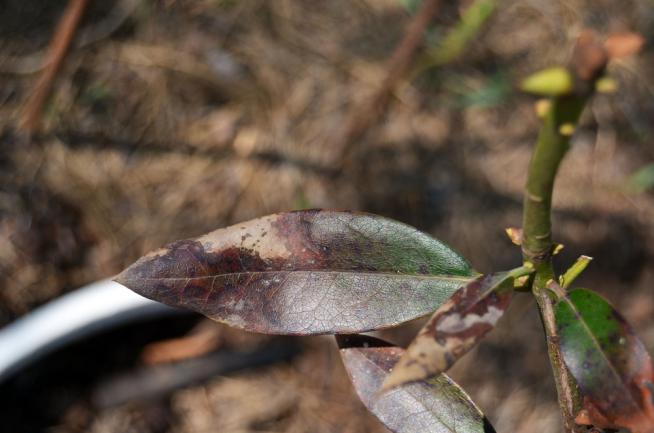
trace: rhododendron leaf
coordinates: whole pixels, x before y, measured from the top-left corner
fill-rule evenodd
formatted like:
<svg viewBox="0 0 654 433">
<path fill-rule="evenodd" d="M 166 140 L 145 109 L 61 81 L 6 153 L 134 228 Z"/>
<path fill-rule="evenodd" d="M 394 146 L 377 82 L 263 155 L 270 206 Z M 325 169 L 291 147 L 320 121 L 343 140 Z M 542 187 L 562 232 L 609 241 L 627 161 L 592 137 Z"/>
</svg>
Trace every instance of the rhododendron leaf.
<svg viewBox="0 0 654 433">
<path fill-rule="evenodd" d="M 462 388 L 446 375 L 442 374 L 433 378 L 406 385 L 387 393 L 380 393 L 382 384 L 395 364 L 403 354 L 405 350 L 369 336 L 337 336 L 342 358 L 357 393 L 367 408 L 392 432 L 401 433 L 495 433 L 494 429 Z"/>
<path fill-rule="evenodd" d="M 654 371 L 650 357 L 644 346 L 624 319 L 604 298 L 594 292 L 584 289 L 577 289 L 572 291 L 557 304 L 556 311 L 556 318 L 560 344 L 564 361 L 570 372 L 577 382 L 583 402 L 583 408 L 575 420 L 581 424 L 593 425 L 600 428 L 628 428 L 633 433 L 654 433 Z"/>
<path fill-rule="evenodd" d="M 515 270 L 482 276 L 462 287 L 442 306 L 434 314 L 421 330 L 406 351 L 385 382 L 384 389 L 389 389 L 406 383 L 431 377 L 447 370 L 462 356 L 466 353 L 484 336 L 493 329 L 508 307 L 512 297 L 515 280 L 534 272 L 530 268 L 522 267 Z"/>
<path fill-rule="evenodd" d="M 396 325 L 433 312 L 461 286 L 474 279 L 476 275 L 467 262 L 446 245 L 411 227 L 398 222 L 370 214 L 323 210 L 309 210 L 276 214 L 214 231 L 199 238 L 179 241 L 146 255 L 120 274 L 115 280 L 144 296 L 170 305 L 189 308 L 221 322 L 255 332 L 278 334 L 354 333 Z"/>
</svg>

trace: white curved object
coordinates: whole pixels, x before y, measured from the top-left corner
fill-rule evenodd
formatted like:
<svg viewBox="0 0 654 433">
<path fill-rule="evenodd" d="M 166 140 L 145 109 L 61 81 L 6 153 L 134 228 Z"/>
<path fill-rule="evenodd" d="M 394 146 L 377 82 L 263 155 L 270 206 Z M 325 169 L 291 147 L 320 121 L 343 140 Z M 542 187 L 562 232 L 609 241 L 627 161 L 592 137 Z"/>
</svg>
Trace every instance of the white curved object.
<svg viewBox="0 0 654 433">
<path fill-rule="evenodd" d="M 78 289 L 40 307 L 10 324 L 0 330 L 0 381 L 31 361 L 68 343 L 107 328 L 122 324 L 128 321 L 181 311 L 142 297 L 120 284 L 110 280 L 101 280 Z"/>
</svg>

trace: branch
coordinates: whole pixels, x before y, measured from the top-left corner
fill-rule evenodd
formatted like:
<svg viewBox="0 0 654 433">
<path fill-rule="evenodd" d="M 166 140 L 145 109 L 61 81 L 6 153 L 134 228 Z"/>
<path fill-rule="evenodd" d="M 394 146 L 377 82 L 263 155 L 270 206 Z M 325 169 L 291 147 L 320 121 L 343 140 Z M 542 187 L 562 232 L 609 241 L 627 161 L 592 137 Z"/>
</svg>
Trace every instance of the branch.
<svg viewBox="0 0 654 433">
<path fill-rule="evenodd" d="M 38 127 L 44 106 L 51 92 L 56 77 L 62 65 L 89 0 L 70 0 L 66 9 L 59 23 L 49 49 L 48 55 L 45 61 L 46 66 L 39 78 L 32 92 L 28 97 L 21 120 L 21 129 L 30 134 L 34 133 Z"/>
<path fill-rule="evenodd" d="M 350 151 L 349 144 L 361 138 L 368 129 L 385 111 L 392 95 L 398 83 L 408 72 L 422 43 L 426 29 L 436 14 L 439 4 L 439 0 L 424 0 L 414 18 L 409 25 L 403 38 L 396 48 L 388 62 L 386 75 L 380 86 L 374 94 L 362 104 L 353 107 L 347 119 L 342 133 L 338 139 L 336 146 L 341 149 L 342 159 L 347 159 Z"/>
</svg>

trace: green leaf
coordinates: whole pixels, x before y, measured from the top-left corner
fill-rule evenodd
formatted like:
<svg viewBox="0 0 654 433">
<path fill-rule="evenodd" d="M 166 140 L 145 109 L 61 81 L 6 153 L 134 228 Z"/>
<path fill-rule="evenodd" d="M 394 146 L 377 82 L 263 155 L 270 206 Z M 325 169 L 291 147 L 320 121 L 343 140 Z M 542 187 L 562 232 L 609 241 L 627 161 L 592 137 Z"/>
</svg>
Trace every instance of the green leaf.
<svg viewBox="0 0 654 433">
<path fill-rule="evenodd" d="M 478 81 L 475 77 L 466 77 L 461 75 L 453 76 L 448 76 L 442 84 L 445 88 L 457 96 L 458 102 L 462 107 L 488 107 L 497 106 L 507 99 L 513 90 L 511 79 L 506 73 L 500 71 L 490 76 Z"/>
<path fill-rule="evenodd" d="M 462 356 L 466 353 L 484 336 L 493 329 L 508 307 L 512 298 L 515 279 L 525 276 L 533 272 L 532 268 L 522 267 L 511 271 L 481 276 L 460 289 L 442 306 L 438 309 L 420 331 L 386 380 L 383 388 L 387 390 L 408 383 L 432 377 L 447 370 Z"/>
<path fill-rule="evenodd" d="M 174 306 L 190 308 L 218 321 L 255 332 L 278 334 L 352 333 L 392 326 L 433 312 L 461 286 L 466 284 L 477 275 L 465 260 L 444 244 L 409 226 L 371 214 L 321 210 L 310 210 L 276 214 L 218 230 L 198 238 L 179 241 L 146 255 L 119 275 L 115 280 L 144 296 Z"/>
<path fill-rule="evenodd" d="M 494 429 L 462 388 L 446 375 L 442 374 L 434 378 L 407 385 L 388 393 L 380 393 L 382 384 L 396 362 L 403 354 L 404 350 L 381 340 L 365 336 L 338 336 L 338 340 L 342 359 L 358 395 L 366 407 L 391 431 L 397 433 L 495 433 Z"/>
<path fill-rule="evenodd" d="M 577 382 L 583 401 L 584 407 L 577 417 L 577 423 L 593 425 L 600 428 L 628 428 L 633 433 L 650 433 L 654 431 L 654 371 L 651 360 L 644 346 L 624 319 L 607 301 L 597 294 L 585 289 L 575 289 L 558 303 L 555 314 L 563 359 L 570 372 Z"/>
<path fill-rule="evenodd" d="M 644 192 L 653 188 L 654 188 L 654 164 L 648 164 L 641 168 L 637 171 L 629 178 L 628 185 L 629 190 L 637 193 Z"/>
<path fill-rule="evenodd" d="M 521 89 L 526 92 L 538 95 L 553 96 L 558 96 L 570 93 L 573 90 L 574 82 L 572 74 L 565 67 L 552 67 L 540 71 L 526 78 L 521 85 Z"/>
<path fill-rule="evenodd" d="M 414 14 L 418 9 L 420 5 L 421 1 L 422 0 L 399 0 L 399 3 L 405 8 L 406 8 L 409 13 Z"/>
<path fill-rule="evenodd" d="M 460 57 L 470 42 L 477 36 L 500 2 L 499 0 L 474 0 L 465 10 L 456 26 L 452 28 L 438 46 L 429 51 L 429 62 L 431 66 L 441 65 L 449 63 Z"/>
<path fill-rule="evenodd" d="M 568 289 L 574 280 L 580 275 L 581 275 L 593 258 L 585 255 L 581 255 L 571 267 L 566 270 L 564 274 L 559 277 L 559 282 L 561 286 L 564 290 Z"/>
</svg>

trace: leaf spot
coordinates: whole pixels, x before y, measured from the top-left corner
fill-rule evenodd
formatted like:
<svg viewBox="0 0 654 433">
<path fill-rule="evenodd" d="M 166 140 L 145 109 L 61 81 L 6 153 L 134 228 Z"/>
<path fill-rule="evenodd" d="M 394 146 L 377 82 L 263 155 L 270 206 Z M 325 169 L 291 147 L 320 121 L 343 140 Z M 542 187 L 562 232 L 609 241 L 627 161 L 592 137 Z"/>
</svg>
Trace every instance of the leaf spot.
<svg viewBox="0 0 654 433">
<path fill-rule="evenodd" d="M 458 313 L 447 316 L 442 320 L 439 323 L 436 328 L 438 332 L 451 333 L 457 333 L 470 328 L 476 324 L 481 323 L 489 324 L 494 326 L 503 314 L 502 310 L 494 306 L 490 306 L 487 312 L 482 315 L 473 314 L 469 314 L 463 317 Z"/>
</svg>

